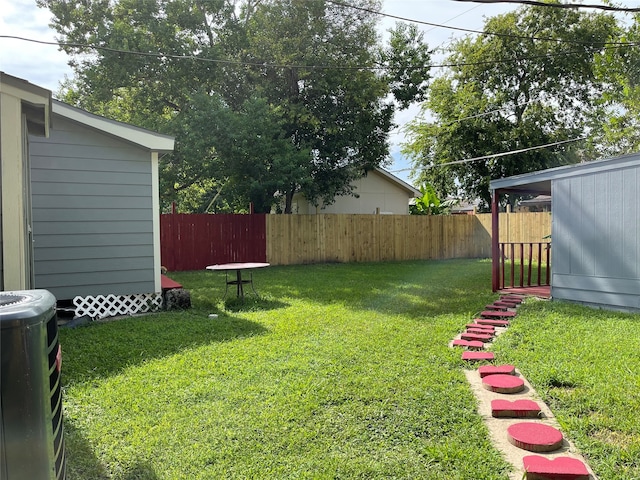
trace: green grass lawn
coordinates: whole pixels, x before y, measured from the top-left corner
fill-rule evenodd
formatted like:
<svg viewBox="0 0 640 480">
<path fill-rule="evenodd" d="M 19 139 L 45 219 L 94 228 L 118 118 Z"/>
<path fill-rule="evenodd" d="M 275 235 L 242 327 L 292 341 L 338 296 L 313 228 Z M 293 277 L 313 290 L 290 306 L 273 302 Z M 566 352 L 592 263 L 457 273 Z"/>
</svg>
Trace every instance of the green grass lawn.
<svg viewBox="0 0 640 480">
<path fill-rule="evenodd" d="M 101 479 L 340 478 L 508 479 L 508 467 L 491 445 L 463 373 L 459 350 L 451 350 L 446 345 L 483 306 L 497 297 L 490 292 L 490 264 L 487 260 L 275 267 L 259 270 L 254 275 L 260 299 L 249 296 L 245 303 L 222 302 L 225 275 L 211 272 L 188 272 L 170 275 L 191 291 L 194 307 L 188 311 L 119 320 L 61 332 L 69 480 Z M 494 345 L 505 359 L 513 360 L 548 400 L 567 432 L 583 449 L 601 479 L 640 479 L 638 457 L 638 335 L 639 317 L 600 313 L 578 307 L 555 307 L 533 302 L 523 307 L 512 328 Z M 636 383 L 625 390 L 618 383 L 618 375 Z M 621 349 L 624 354 L 613 367 L 606 363 Z M 609 368 L 607 372 L 585 379 L 585 372 Z M 559 330 L 563 335 L 554 342 L 547 329 Z M 578 325 L 575 335 L 562 324 Z M 533 319 L 546 327 L 535 329 Z"/>
</svg>

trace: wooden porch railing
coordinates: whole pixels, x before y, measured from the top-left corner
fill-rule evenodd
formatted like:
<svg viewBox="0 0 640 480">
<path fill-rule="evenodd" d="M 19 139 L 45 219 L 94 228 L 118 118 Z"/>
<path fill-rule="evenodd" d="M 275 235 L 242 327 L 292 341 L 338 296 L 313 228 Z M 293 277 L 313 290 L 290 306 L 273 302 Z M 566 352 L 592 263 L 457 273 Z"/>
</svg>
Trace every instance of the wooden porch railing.
<svg viewBox="0 0 640 480">
<path fill-rule="evenodd" d="M 551 242 L 506 242 L 499 244 L 500 252 L 500 288 L 527 287 L 533 286 L 550 285 L 550 256 Z M 534 259 L 537 260 L 537 265 L 534 265 Z"/>
</svg>

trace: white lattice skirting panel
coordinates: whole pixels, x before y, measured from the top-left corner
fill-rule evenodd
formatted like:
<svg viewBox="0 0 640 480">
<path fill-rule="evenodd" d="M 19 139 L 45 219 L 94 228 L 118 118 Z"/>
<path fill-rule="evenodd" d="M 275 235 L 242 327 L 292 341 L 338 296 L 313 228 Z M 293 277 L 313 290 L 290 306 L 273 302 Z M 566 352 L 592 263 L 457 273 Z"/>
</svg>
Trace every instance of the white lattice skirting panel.
<svg viewBox="0 0 640 480">
<path fill-rule="evenodd" d="M 152 293 L 148 294 L 122 295 L 102 295 L 82 297 L 75 297 L 72 302 L 76 308 L 75 312 L 76 316 L 82 316 L 86 315 L 91 317 L 97 319 L 120 315 L 128 315 L 151 312 L 159 310 L 162 306 L 163 301 L 161 293 Z"/>
</svg>

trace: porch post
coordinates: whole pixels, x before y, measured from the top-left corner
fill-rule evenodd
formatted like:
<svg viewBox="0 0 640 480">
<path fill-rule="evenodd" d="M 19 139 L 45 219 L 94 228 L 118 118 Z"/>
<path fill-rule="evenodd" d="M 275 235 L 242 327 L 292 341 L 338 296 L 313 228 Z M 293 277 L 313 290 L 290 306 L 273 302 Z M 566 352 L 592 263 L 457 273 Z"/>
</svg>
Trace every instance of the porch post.
<svg viewBox="0 0 640 480">
<path fill-rule="evenodd" d="M 492 203 L 491 207 L 492 217 L 492 234 L 491 238 L 492 250 L 492 291 L 495 292 L 499 289 L 500 277 L 500 259 L 499 236 L 499 195 L 498 190 L 493 190 L 492 195 Z"/>
</svg>

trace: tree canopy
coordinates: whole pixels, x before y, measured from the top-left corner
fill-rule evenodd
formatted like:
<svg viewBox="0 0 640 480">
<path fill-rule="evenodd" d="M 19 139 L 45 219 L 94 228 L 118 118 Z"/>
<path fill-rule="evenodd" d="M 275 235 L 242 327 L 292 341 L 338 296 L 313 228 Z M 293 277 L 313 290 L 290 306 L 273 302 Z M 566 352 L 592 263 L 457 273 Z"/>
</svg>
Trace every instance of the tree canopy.
<svg viewBox="0 0 640 480">
<path fill-rule="evenodd" d="M 402 151 L 410 157 L 420 180 L 434 185 L 439 196 L 462 194 L 469 198 L 480 198 L 486 207 L 490 203 L 489 180 L 575 162 L 585 158 L 589 146 L 582 139 L 589 134 L 590 121 L 598 110 L 598 101 L 605 90 L 605 82 L 597 74 L 597 59 L 607 50 L 607 42 L 618 36 L 618 25 L 611 15 L 541 7 L 522 7 L 515 11 L 487 19 L 484 27 L 485 35 L 464 38 L 453 45 L 447 63 L 452 65 L 445 73 L 433 80 L 423 107 L 423 115 L 408 126 L 408 140 Z M 492 156 L 501 152 L 523 151 L 514 155 Z M 542 145 L 553 145 L 546 148 L 534 148 Z"/>
<path fill-rule="evenodd" d="M 372 12 L 318 0 L 106 0 L 38 0 L 54 14 L 53 23 L 73 58 L 74 78 L 66 86 L 63 99 L 90 111 L 176 136 L 176 152 L 164 158 L 161 167 L 162 201 L 181 200 L 187 208 L 238 211 L 252 202 L 257 212 L 265 212 L 281 202 L 285 212 L 290 212 L 292 196 L 300 191 L 312 202 L 330 204 L 336 195 L 352 193 L 351 182 L 386 161 L 394 111 L 424 96 L 429 74 L 429 52 L 416 28 L 400 26 L 391 32 L 389 46 L 381 46 L 376 30 L 377 17 Z M 378 0 L 350 0 L 373 11 L 379 8 Z"/>
</svg>

